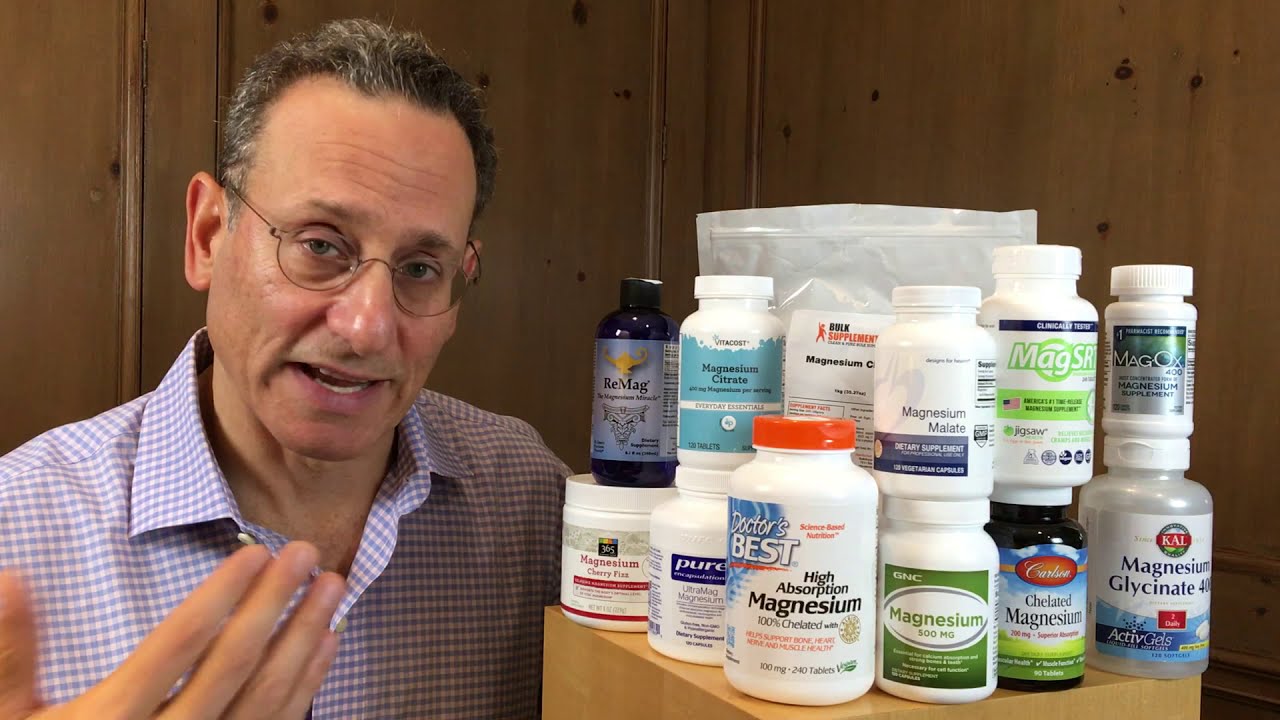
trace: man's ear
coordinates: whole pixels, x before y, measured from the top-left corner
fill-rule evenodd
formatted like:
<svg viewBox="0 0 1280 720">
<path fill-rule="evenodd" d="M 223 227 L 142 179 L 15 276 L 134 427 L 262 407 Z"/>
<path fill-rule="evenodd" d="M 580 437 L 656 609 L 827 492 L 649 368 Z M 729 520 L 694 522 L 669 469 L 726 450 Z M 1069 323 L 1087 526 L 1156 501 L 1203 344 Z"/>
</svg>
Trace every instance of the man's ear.
<svg viewBox="0 0 1280 720">
<path fill-rule="evenodd" d="M 185 240 L 185 275 L 190 287 L 203 293 L 210 288 L 214 258 L 229 229 L 225 191 L 208 172 L 198 172 L 191 180 L 187 188 L 185 205 L 187 222 Z"/>
</svg>

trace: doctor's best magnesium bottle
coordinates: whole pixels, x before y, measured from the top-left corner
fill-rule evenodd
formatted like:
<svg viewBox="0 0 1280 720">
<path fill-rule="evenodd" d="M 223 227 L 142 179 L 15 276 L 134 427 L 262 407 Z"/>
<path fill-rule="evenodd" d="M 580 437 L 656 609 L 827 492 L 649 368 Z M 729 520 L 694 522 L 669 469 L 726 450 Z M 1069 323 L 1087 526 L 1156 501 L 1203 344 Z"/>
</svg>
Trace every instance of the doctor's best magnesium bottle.
<svg viewBox="0 0 1280 720">
<path fill-rule="evenodd" d="M 754 420 L 755 459 L 731 473 L 729 491 L 726 599 L 725 672 L 729 683 L 742 692 L 769 701 L 801 705 L 829 705 L 851 701 L 869 690 L 874 675 L 877 488 L 870 474 L 852 462 L 856 428 L 853 420 L 812 417 L 763 416 Z"/>
</svg>

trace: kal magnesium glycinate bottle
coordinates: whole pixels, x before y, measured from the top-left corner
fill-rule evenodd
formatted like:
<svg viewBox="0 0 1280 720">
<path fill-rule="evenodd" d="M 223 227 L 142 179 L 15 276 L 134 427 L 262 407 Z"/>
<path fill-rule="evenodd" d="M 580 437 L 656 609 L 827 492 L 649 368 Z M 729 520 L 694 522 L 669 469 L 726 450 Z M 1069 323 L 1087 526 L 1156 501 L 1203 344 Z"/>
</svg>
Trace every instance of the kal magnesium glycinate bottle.
<svg viewBox="0 0 1280 720">
<path fill-rule="evenodd" d="M 1077 295 L 1076 284 L 1083 268 L 1079 248 L 1048 245 L 1000 246 L 992 252 L 996 290 L 983 302 L 978 322 L 994 334 L 997 343 L 995 483 L 1016 486 L 1071 487 L 1087 483 L 1093 474 L 1094 406 L 1097 369 L 1098 313 L 1090 303 Z"/>
<path fill-rule="evenodd" d="M 1213 502 L 1207 489 L 1183 476 L 1190 464 L 1188 439 L 1143 439 L 1108 436 L 1104 437 L 1104 460 L 1109 472 L 1094 479 L 1081 492 L 1080 509 L 1089 540 L 1087 664 L 1104 671 L 1153 678 L 1178 678 L 1198 675 L 1207 668 L 1209 652 Z"/>
<path fill-rule="evenodd" d="M 679 382 L 678 463 L 685 466 L 729 471 L 752 459 L 752 421 L 757 416 L 783 412 L 782 366 L 785 327 L 768 309 L 774 294 L 772 277 L 748 276 L 700 276 L 695 279 L 695 293 L 700 308 L 685 320 L 680 331 Z"/>
<path fill-rule="evenodd" d="M 620 289 L 620 307 L 600 321 L 596 332 L 591 450 L 591 470 L 598 482 L 608 485 L 639 487 L 665 487 L 671 485 L 675 473 L 677 432 L 676 421 L 678 345 L 679 324 L 659 310 L 661 283 L 655 280 L 628 278 L 622 281 Z"/>
<path fill-rule="evenodd" d="M 864 694 L 872 685 L 874 668 L 877 487 L 869 473 L 853 463 L 851 453 L 855 445 L 855 424 L 852 420 L 811 417 L 762 416 L 754 420 L 755 459 L 731 473 L 729 491 L 729 521 L 725 655 L 725 672 L 730 684 L 742 692 L 765 700 L 800 705 L 829 705 L 850 701 Z"/>
</svg>

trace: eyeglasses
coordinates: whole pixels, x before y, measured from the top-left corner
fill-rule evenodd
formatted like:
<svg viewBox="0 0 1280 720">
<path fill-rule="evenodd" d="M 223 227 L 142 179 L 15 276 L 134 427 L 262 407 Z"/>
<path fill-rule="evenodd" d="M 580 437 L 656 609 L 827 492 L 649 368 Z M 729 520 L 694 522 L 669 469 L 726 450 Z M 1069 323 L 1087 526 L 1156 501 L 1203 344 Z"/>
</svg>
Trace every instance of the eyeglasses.
<svg viewBox="0 0 1280 720">
<path fill-rule="evenodd" d="M 295 285 L 306 290 L 323 291 L 339 289 L 349 284 L 366 262 L 382 263 L 391 271 L 394 298 L 401 309 L 410 315 L 425 317 L 443 314 L 459 304 L 468 287 L 478 283 L 481 270 L 478 250 L 472 242 L 467 242 L 460 260 L 452 252 L 440 257 L 420 249 L 394 264 L 380 258 L 361 258 L 353 243 L 332 229 L 321 226 L 310 226 L 296 230 L 286 231 L 274 226 L 233 187 L 229 185 L 225 188 L 234 195 L 262 221 L 271 236 L 277 239 L 277 261 L 282 274 Z"/>
</svg>

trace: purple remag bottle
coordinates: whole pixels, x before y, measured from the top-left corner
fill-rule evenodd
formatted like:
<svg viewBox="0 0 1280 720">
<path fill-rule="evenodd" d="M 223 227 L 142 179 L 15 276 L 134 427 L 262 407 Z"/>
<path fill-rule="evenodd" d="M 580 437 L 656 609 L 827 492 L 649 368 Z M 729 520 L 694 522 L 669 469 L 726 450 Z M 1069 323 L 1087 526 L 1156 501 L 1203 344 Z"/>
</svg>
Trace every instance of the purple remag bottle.
<svg viewBox="0 0 1280 720">
<path fill-rule="evenodd" d="M 634 487 L 667 487 L 673 483 L 676 465 L 678 401 L 679 323 L 660 310 L 661 281 L 628 277 L 620 283 L 620 307 L 603 318 L 597 327 L 595 347 L 591 455 L 591 471 L 599 484 Z"/>
</svg>

